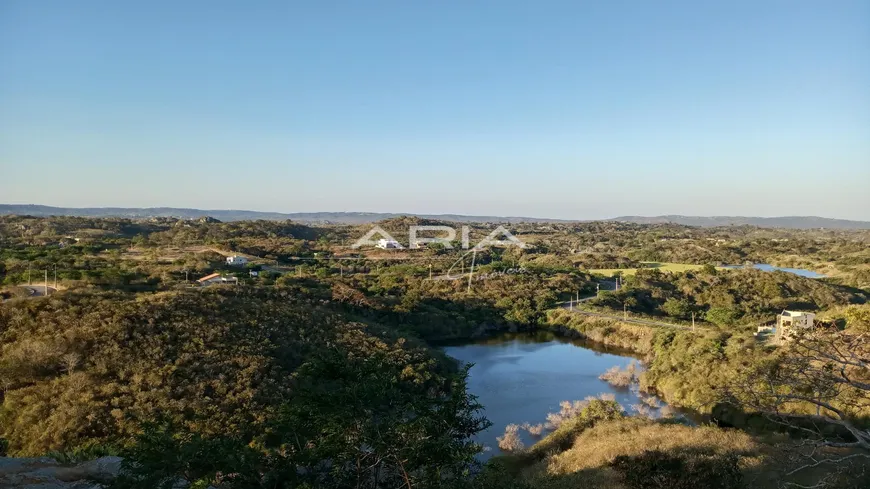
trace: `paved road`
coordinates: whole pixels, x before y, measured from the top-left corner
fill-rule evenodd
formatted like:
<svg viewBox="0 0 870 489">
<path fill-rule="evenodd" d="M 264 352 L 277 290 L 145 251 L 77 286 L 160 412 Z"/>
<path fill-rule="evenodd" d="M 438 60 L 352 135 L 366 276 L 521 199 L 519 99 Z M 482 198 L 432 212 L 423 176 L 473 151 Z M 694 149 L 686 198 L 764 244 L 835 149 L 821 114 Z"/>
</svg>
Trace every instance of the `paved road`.
<svg viewBox="0 0 870 489">
<path fill-rule="evenodd" d="M 41 285 L 21 285 L 20 287 L 24 288 L 30 291 L 30 297 L 37 297 L 44 296 L 46 292 L 45 286 Z M 58 290 L 48 285 L 47 290 L 49 295 L 54 293 Z"/>
</svg>

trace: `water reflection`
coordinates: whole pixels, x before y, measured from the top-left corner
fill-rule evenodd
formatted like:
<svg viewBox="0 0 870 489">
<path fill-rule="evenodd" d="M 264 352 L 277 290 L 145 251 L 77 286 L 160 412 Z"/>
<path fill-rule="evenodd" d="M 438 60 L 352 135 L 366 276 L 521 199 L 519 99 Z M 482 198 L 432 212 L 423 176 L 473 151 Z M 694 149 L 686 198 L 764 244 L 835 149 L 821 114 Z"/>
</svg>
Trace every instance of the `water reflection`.
<svg viewBox="0 0 870 489">
<path fill-rule="evenodd" d="M 615 388 L 597 377 L 613 366 L 625 368 L 638 357 L 623 350 L 606 348 L 600 345 L 574 340 L 561 339 L 545 332 L 506 335 L 461 345 L 444 346 L 446 353 L 462 362 L 474 364 L 469 373 L 468 390 L 477 396 L 485 408 L 485 414 L 494 426 L 480 434 L 478 440 L 491 448 L 484 458 L 498 453 L 496 437 L 501 435 L 508 424 L 543 423 L 550 412 L 559 412 L 559 402 L 579 400 L 605 393 L 613 394 L 618 402 L 627 410 L 641 400 L 636 390 Z M 534 442 L 526 433 L 524 442 L 528 445 Z"/>
<path fill-rule="evenodd" d="M 756 269 L 769 272 L 774 271 L 781 271 L 809 278 L 824 278 L 827 276 L 814 271 L 805 269 L 782 267 L 778 267 L 768 264 L 755 264 L 751 265 Z M 744 268 L 744 265 L 727 265 L 723 268 L 737 269 Z"/>
</svg>

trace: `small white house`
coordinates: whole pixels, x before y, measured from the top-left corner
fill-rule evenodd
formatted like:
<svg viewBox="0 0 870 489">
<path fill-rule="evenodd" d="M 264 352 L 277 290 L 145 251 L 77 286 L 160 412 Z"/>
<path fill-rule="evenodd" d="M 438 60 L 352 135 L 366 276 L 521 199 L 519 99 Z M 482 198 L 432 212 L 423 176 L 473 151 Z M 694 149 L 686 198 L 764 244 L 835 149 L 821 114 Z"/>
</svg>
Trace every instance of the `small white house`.
<svg viewBox="0 0 870 489">
<path fill-rule="evenodd" d="M 402 248 L 401 244 L 397 241 L 384 239 L 380 239 L 376 246 L 382 249 L 398 249 Z"/>
<path fill-rule="evenodd" d="M 243 266 L 248 263 L 248 259 L 244 257 L 235 255 L 226 258 L 227 265 L 236 266 Z"/>
<path fill-rule="evenodd" d="M 235 277 L 228 277 L 222 276 L 218 273 L 213 273 L 197 280 L 197 283 L 201 286 L 205 286 L 221 284 L 237 284 L 239 280 Z"/>
</svg>

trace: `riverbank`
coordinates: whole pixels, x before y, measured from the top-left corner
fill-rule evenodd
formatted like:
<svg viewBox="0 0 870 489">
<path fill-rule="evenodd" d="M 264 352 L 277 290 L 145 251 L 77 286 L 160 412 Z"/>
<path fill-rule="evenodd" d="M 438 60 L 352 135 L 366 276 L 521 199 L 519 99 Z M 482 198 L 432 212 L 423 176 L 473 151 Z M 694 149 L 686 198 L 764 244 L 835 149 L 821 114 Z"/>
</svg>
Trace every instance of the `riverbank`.
<svg viewBox="0 0 870 489">
<path fill-rule="evenodd" d="M 568 338 L 586 340 L 610 347 L 614 347 L 629 351 L 637 355 L 647 355 L 651 353 L 656 332 L 656 328 L 641 325 L 625 323 L 614 319 L 576 314 L 561 309 L 548 312 L 546 323 L 540 326 L 543 329 Z"/>
</svg>

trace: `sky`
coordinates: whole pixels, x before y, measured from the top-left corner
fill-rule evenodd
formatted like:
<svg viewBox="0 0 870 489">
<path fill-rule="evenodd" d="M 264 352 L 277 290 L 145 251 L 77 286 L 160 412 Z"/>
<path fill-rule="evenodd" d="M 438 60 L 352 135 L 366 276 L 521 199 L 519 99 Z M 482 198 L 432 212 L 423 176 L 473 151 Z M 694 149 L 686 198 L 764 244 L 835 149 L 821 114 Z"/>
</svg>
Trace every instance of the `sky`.
<svg viewBox="0 0 870 489">
<path fill-rule="evenodd" d="M 629 215 L 807 215 L 870 220 L 870 2 L 865 0 L 599 1 L 255 1 L 204 0 L 129 2 L 78 0 L 4 0 L 0 2 L 0 203 L 26 203 L 73 207 L 183 207 L 291 212 L 346 211 L 471 214 L 590 219 Z"/>
</svg>

